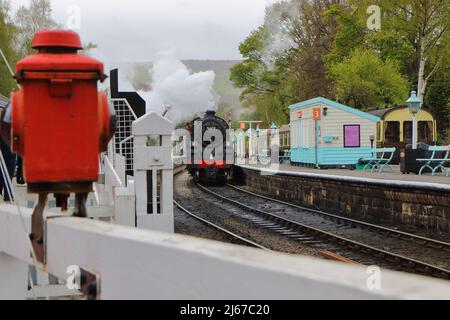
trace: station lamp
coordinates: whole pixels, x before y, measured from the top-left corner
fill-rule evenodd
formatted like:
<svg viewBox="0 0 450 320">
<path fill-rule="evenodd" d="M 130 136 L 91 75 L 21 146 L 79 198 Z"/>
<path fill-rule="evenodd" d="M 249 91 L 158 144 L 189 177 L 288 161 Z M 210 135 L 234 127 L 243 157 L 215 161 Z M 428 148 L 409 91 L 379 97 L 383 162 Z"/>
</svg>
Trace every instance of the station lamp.
<svg viewBox="0 0 450 320">
<path fill-rule="evenodd" d="M 412 136 L 413 144 L 413 149 L 415 150 L 417 149 L 418 137 L 418 132 L 417 115 L 420 111 L 423 105 L 421 100 L 417 97 L 417 92 L 412 90 L 410 98 L 408 99 L 406 103 L 409 109 L 413 116 L 413 132 Z"/>
</svg>

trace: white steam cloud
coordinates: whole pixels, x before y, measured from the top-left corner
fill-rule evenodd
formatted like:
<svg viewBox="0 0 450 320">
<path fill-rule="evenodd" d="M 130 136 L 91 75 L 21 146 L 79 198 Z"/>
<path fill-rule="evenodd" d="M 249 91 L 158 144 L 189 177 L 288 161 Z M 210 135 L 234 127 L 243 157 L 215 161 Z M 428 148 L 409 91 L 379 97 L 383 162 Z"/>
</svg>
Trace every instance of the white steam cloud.
<svg viewBox="0 0 450 320">
<path fill-rule="evenodd" d="M 192 73 L 181 61 L 176 58 L 174 51 L 170 51 L 159 54 L 159 59 L 154 63 L 153 67 L 151 92 L 138 92 L 146 100 L 147 106 L 147 112 L 154 111 L 160 113 L 164 111 L 166 105 L 170 105 L 172 108 L 167 117 L 174 121 L 178 121 L 184 119 L 195 116 L 208 110 L 216 110 L 216 99 L 213 88 L 215 77 L 215 73 L 211 71 Z"/>
<path fill-rule="evenodd" d="M 172 50 L 158 54 L 158 58 L 149 69 L 149 76 L 152 80 L 150 85 L 151 91 L 136 90 L 132 80 L 134 78 L 137 64 L 129 63 L 112 63 L 107 60 L 101 50 L 93 49 L 88 54 L 104 63 L 106 72 L 114 68 L 119 68 L 119 91 L 136 91 L 146 102 L 147 112 L 153 111 L 159 113 L 163 113 L 167 105 L 171 105 L 171 111 L 165 116 L 176 123 L 182 120 L 191 120 L 196 116 L 208 110 L 217 110 L 217 104 L 218 98 L 213 89 L 215 79 L 215 75 L 214 71 L 210 71 L 193 73 L 176 57 L 174 50 Z M 108 85 L 108 81 L 100 87 L 103 89 Z"/>
</svg>

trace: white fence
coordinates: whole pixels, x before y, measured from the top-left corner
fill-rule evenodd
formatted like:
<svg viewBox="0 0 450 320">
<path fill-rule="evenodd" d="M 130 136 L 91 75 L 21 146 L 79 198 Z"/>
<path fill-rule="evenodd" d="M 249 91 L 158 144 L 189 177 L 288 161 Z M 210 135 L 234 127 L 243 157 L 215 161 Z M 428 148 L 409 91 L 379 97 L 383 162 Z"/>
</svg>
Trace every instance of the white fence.
<svg viewBox="0 0 450 320">
<path fill-rule="evenodd" d="M 372 277 L 365 268 L 334 263 L 310 258 L 263 252 L 264 251 L 174 235 L 140 230 L 92 220 L 62 217 L 53 217 L 47 221 L 46 230 L 47 245 L 46 249 L 47 261 L 46 271 L 62 279 L 66 279 L 69 266 L 76 265 L 99 276 L 100 299 L 384 299 L 450 299 L 450 286 L 447 282 L 385 271 L 380 274 L 381 289 L 367 289 Z M 32 263 L 26 236 L 15 206 L 2 205 L 0 211 L 0 299 L 25 299 L 27 290 L 27 266 Z M 31 211 L 23 208 L 27 227 L 29 230 Z"/>
<path fill-rule="evenodd" d="M 45 247 L 47 264 L 43 270 L 63 281 L 70 278 L 72 266 L 76 266 L 98 277 L 98 299 L 365 299 L 450 299 L 450 284 L 447 282 L 385 271 L 373 274 L 365 268 L 334 263 L 310 258 L 263 252 L 259 250 L 164 233 L 136 229 L 137 215 L 136 204 L 138 200 L 141 215 L 145 215 L 145 209 L 140 199 L 148 205 L 148 193 L 143 191 L 144 176 L 140 173 L 140 186 L 135 186 L 134 180 L 127 177 L 126 172 L 132 163 L 134 171 L 163 171 L 166 181 L 160 192 L 170 195 L 172 191 L 167 182 L 171 183 L 173 164 L 167 136 L 169 131 L 160 118 L 150 115 L 140 123 L 144 125 L 135 129 L 135 135 L 142 139 L 133 139 L 133 158 L 129 154 L 117 155 L 114 149 L 121 141 L 115 140 L 110 148 L 111 152 L 102 158 L 102 181 L 95 185 L 95 192 L 92 199 L 97 205 L 89 209 L 92 218 L 109 219 L 115 223 L 107 223 L 96 220 L 71 218 L 48 212 L 45 230 Z M 29 234 L 32 210 L 22 207 L 22 219 L 15 206 L 0 205 L 0 299 L 26 299 L 29 279 L 28 266 L 34 264 L 30 254 Z M 163 197 L 159 200 L 164 202 L 151 222 L 149 227 L 162 225 L 154 219 L 162 218 L 164 228 L 170 224 L 173 229 L 172 207 L 166 203 L 170 197 Z M 161 142 L 159 146 L 150 146 L 141 138 L 158 133 Z M 152 193 L 153 211 L 159 194 Z M 139 163 L 136 169 L 133 161 L 139 153 Z M 128 131 L 123 128 L 124 139 L 129 139 Z M 146 120 L 159 122 L 154 127 Z M 143 132 L 141 128 L 150 128 L 149 132 Z M 130 115 L 123 114 L 127 122 Z M 68 291 L 76 295 L 78 291 Z M 136 189 L 140 191 L 138 199 Z"/>
</svg>

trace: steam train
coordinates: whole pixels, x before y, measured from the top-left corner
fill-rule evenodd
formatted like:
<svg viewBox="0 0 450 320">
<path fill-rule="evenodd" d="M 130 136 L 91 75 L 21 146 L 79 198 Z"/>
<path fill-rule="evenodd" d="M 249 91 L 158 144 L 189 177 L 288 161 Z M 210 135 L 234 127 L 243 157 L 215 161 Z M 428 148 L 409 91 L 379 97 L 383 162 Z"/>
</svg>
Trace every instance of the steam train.
<svg viewBox="0 0 450 320">
<path fill-rule="evenodd" d="M 191 122 L 187 124 L 187 129 L 191 135 L 191 158 L 188 162 L 187 169 L 196 182 L 219 184 L 225 184 L 228 176 L 231 172 L 234 161 L 234 146 L 230 141 L 229 132 L 230 126 L 225 120 L 217 116 L 215 111 L 207 111 L 203 116 L 195 119 Z"/>
</svg>

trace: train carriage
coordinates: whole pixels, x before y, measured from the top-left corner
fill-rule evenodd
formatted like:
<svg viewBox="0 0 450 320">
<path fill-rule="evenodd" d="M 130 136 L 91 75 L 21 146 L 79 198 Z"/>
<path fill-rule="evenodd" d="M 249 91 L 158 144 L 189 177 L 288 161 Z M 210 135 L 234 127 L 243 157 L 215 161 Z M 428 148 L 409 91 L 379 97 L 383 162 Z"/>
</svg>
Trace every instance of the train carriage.
<svg viewBox="0 0 450 320">
<path fill-rule="evenodd" d="M 408 108 L 404 106 L 395 107 L 371 111 L 369 113 L 380 118 L 381 119 L 377 126 L 377 147 L 397 147 L 397 152 L 392 163 L 399 163 L 399 150 L 407 146 L 412 144 L 413 121 L 413 117 Z M 430 145 L 436 145 L 437 139 L 437 124 L 436 120 L 431 112 L 423 108 L 418 115 L 418 142 Z"/>
</svg>

